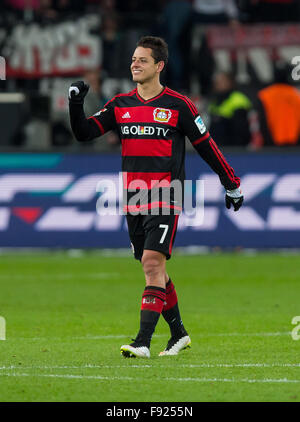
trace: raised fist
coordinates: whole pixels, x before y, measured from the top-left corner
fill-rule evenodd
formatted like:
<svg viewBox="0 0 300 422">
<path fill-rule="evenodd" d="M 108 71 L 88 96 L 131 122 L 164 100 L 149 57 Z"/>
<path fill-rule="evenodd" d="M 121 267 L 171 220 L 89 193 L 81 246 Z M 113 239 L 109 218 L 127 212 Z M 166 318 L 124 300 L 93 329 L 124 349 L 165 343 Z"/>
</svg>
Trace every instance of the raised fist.
<svg viewBox="0 0 300 422">
<path fill-rule="evenodd" d="M 83 81 L 78 81 L 73 83 L 72 83 L 69 89 L 69 101 L 76 104 L 83 104 L 84 102 L 84 98 L 88 92 L 90 86 Z"/>
</svg>

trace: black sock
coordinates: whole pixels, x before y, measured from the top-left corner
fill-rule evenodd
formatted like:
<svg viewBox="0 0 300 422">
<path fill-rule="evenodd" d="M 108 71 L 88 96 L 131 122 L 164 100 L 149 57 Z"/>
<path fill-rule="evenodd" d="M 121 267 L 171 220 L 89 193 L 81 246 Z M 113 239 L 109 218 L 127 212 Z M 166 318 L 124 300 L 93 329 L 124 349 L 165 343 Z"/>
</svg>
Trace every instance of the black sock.
<svg viewBox="0 0 300 422">
<path fill-rule="evenodd" d="M 179 309 L 178 304 L 177 296 L 174 284 L 172 282 L 170 278 L 166 286 L 166 302 L 163 309 L 162 314 L 164 318 L 169 325 L 172 337 L 180 337 L 188 335 L 185 329 L 181 318 Z"/>
<path fill-rule="evenodd" d="M 142 299 L 142 303 L 140 315 L 140 329 L 135 341 L 149 348 L 152 337 L 153 334 L 161 313 L 165 300 L 165 289 L 154 286 L 147 286 L 144 291 Z"/>
<path fill-rule="evenodd" d="M 188 335 L 186 330 L 185 329 L 182 321 L 181 318 L 178 306 L 178 304 L 177 303 L 174 307 L 166 311 L 163 311 L 162 314 L 164 318 L 169 325 L 172 337 L 180 337 Z"/>
</svg>

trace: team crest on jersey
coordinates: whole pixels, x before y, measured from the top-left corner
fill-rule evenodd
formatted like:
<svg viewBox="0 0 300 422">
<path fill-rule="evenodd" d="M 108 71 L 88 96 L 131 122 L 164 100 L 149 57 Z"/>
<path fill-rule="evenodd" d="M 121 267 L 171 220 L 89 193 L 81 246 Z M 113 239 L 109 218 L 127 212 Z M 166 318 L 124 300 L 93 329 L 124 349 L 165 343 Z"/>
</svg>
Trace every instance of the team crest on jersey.
<svg viewBox="0 0 300 422">
<path fill-rule="evenodd" d="M 172 114 L 171 110 L 162 108 L 156 108 L 153 113 L 154 119 L 155 121 L 162 122 L 168 122 L 170 119 L 172 115 Z"/>
<path fill-rule="evenodd" d="M 101 114 L 103 112 L 107 111 L 107 109 L 105 108 L 101 110 L 94 114 L 93 116 L 97 116 Z"/>
</svg>

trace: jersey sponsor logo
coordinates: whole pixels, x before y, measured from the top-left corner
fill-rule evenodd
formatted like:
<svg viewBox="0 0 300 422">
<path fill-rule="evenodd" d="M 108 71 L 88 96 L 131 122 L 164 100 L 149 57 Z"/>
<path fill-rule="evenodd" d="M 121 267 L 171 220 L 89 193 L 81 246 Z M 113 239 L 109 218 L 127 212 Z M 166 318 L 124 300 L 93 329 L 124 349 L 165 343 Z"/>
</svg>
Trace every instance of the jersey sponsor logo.
<svg viewBox="0 0 300 422">
<path fill-rule="evenodd" d="M 198 115 L 194 121 L 198 128 L 201 134 L 204 134 L 206 130 L 206 127 L 204 123 L 203 122 L 203 121 L 200 116 L 199 117 Z"/>
<path fill-rule="evenodd" d="M 126 119 L 131 118 L 131 116 L 129 112 L 126 112 L 123 116 L 122 114 L 122 119 Z"/>
<path fill-rule="evenodd" d="M 168 122 L 170 119 L 172 115 L 172 114 L 171 110 L 162 108 L 155 108 L 153 112 L 154 120 L 160 122 Z"/>
<path fill-rule="evenodd" d="M 132 135 L 155 135 L 159 137 L 162 136 L 164 137 L 168 135 L 169 129 L 161 128 L 162 127 L 147 126 L 136 125 L 132 126 L 122 126 L 121 129 L 122 134 L 125 135 L 131 134 Z"/>
<path fill-rule="evenodd" d="M 103 112 L 107 111 L 107 109 L 105 108 L 103 109 L 102 109 L 93 115 L 94 116 L 98 116 Z"/>
</svg>

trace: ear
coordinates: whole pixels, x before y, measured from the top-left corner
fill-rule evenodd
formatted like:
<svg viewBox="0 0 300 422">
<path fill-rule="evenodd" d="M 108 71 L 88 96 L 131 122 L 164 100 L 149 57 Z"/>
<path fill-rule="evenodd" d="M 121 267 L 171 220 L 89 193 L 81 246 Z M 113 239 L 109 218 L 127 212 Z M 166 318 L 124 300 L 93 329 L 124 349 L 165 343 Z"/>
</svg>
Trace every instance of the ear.
<svg viewBox="0 0 300 422">
<path fill-rule="evenodd" d="M 164 61 L 162 61 L 158 62 L 158 64 L 157 71 L 160 72 L 164 69 L 165 64 Z"/>
</svg>

